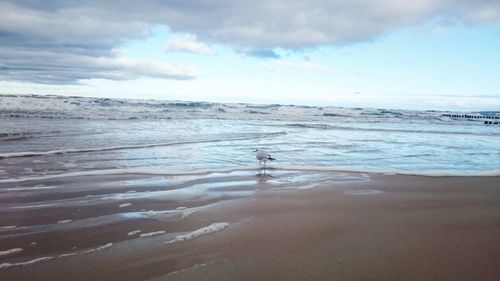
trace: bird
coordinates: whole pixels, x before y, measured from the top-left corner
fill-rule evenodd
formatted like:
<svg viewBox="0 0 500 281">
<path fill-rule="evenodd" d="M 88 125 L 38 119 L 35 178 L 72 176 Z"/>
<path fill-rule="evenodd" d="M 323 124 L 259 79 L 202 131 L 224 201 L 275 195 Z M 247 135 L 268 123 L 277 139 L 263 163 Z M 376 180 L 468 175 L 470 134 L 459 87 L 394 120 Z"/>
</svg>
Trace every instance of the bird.
<svg viewBox="0 0 500 281">
<path fill-rule="evenodd" d="M 262 149 L 257 149 L 253 151 L 256 152 L 256 158 L 260 161 L 259 164 L 262 165 L 262 161 L 264 164 L 264 168 L 268 160 L 272 161 L 276 159 L 272 157 L 271 156 L 266 150 Z"/>
</svg>

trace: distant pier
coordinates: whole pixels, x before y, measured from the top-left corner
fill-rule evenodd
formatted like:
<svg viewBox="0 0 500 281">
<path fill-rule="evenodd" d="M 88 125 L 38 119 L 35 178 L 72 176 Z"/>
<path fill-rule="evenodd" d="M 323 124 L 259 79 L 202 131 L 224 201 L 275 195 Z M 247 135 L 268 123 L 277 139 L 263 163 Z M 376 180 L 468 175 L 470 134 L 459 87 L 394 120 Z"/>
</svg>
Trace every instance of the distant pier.
<svg viewBox="0 0 500 281">
<path fill-rule="evenodd" d="M 496 112 L 489 112 L 487 113 L 467 114 L 442 114 L 443 117 L 447 117 L 457 119 L 477 120 L 484 119 L 484 124 L 489 125 L 500 125 L 500 113 Z"/>
</svg>

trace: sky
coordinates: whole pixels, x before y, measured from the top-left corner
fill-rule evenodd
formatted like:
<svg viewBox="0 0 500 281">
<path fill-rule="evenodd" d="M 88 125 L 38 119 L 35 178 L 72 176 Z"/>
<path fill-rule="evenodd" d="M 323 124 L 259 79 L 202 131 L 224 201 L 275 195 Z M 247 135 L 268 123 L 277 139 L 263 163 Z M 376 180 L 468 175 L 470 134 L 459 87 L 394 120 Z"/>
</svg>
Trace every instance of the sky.
<svg viewBox="0 0 500 281">
<path fill-rule="evenodd" d="M 15 1 L 1 0 L 0 6 L 0 94 L 47 94 L 123 98 L 147 98 L 167 100 L 268 103 L 355 107 L 454 110 L 500 110 L 500 0 L 424 0 L 402 1 L 376 0 L 326 0 L 322 1 L 262 0 L 163 1 L 157 0 L 135 1 L 130 0 L 108 1 L 57 0 L 51 1 L 19 0 Z"/>
</svg>

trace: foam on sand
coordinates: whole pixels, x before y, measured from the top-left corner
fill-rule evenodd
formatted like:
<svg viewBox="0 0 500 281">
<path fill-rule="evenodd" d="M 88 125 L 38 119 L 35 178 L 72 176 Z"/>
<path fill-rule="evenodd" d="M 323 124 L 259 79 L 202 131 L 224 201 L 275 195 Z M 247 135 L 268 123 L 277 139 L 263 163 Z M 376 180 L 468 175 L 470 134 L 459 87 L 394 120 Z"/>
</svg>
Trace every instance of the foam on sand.
<svg viewBox="0 0 500 281">
<path fill-rule="evenodd" d="M 191 210 L 184 210 L 180 212 L 182 213 L 181 219 L 182 217 L 182 219 L 187 218 L 192 214 L 195 212 Z"/>
<path fill-rule="evenodd" d="M 5 268 L 17 266 L 24 266 L 32 264 L 43 261 L 49 260 L 55 258 L 53 257 L 49 256 L 47 257 L 43 257 L 31 260 L 26 262 L 14 263 L 4 263 L 0 264 L 0 269 L 3 268 Z"/>
<path fill-rule="evenodd" d="M 0 226 L 0 231 L 5 230 L 14 229 L 17 227 L 14 225 L 10 225 L 8 226 Z"/>
<path fill-rule="evenodd" d="M 21 248 L 15 248 L 8 250 L 4 251 L 0 251 L 0 256 L 4 256 L 16 253 L 22 252 L 24 250 Z"/>
<path fill-rule="evenodd" d="M 136 230 L 132 231 L 126 234 L 129 236 L 132 236 L 142 232 L 141 230 Z"/>
<path fill-rule="evenodd" d="M 70 253 L 62 254 L 58 256 L 60 258 L 72 256 L 79 254 L 75 252 L 74 253 Z"/>
<path fill-rule="evenodd" d="M 164 234 L 167 232 L 163 231 L 158 231 L 154 232 L 144 233 L 140 235 L 141 238 L 148 237 L 150 237 Z"/>
<path fill-rule="evenodd" d="M 200 236 L 203 235 L 208 234 L 222 230 L 228 227 L 230 223 L 224 222 L 220 222 L 218 223 L 214 223 L 210 225 L 193 231 L 185 234 L 176 236 L 175 239 L 168 241 L 164 242 L 165 244 L 169 244 L 186 241 Z"/>
<path fill-rule="evenodd" d="M 107 243 L 107 244 L 94 248 L 89 249 L 81 252 L 74 252 L 61 254 L 57 257 L 60 258 L 62 258 L 76 255 L 81 254 L 86 254 L 90 253 L 104 250 L 112 247 L 113 245 L 113 243 Z M 73 247 L 74 250 L 77 247 Z"/>
<path fill-rule="evenodd" d="M 133 205 L 130 203 L 122 203 L 124 204 L 121 204 L 117 207 L 121 208 L 126 207 Z"/>
<path fill-rule="evenodd" d="M 87 250 L 82 252 L 82 254 L 85 254 L 97 251 L 99 251 L 110 248 L 113 246 L 113 243 L 109 243 L 98 247 Z"/>
<path fill-rule="evenodd" d="M 34 191 L 39 190 L 54 189 L 58 187 L 54 186 L 35 186 L 33 187 L 19 187 L 9 188 L 1 190 L 0 191 L 0 192 L 4 190 L 7 191 Z"/>
</svg>

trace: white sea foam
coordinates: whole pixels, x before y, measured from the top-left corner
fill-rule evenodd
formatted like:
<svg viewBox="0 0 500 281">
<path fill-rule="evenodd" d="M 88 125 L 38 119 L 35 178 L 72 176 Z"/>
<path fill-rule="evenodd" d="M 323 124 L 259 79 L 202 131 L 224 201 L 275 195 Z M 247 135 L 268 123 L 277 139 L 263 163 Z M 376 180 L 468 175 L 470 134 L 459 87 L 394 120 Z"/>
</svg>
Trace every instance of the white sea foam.
<svg viewBox="0 0 500 281">
<path fill-rule="evenodd" d="M 412 120 L 416 122 L 428 122 L 429 118 L 442 122 L 449 121 L 448 117 L 443 118 L 440 112 L 397 110 L 365 109 L 356 109 L 333 107 L 296 106 L 290 105 L 229 104 L 181 101 L 149 100 L 107 99 L 84 97 L 77 97 L 12 95 L 4 95 L 0 107 L 0 115 L 8 117 L 14 112 L 16 117 L 31 118 L 47 117 L 54 118 L 112 119 L 143 119 L 152 118 L 156 119 L 173 118 L 177 119 L 210 118 L 217 118 L 239 120 L 246 120 L 250 119 L 259 120 L 282 120 L 298 122 L 289 125 L 296 126 L 313 126 L 309 123 L 305 124 L 302 120 L 328 121 L 332 120 L 347 120 L 355 118 L 365 121 L 370 121 L 380 119 L 395 119 Z M 31 137 L 32 133 L 10 133 L 0 136 L 0 140 L 6 140 L 27 137 Z M 110 110 L 101 110 L 104 105 Z"/>
<path fill-rule="evenodd" d="M 49 256 L 47 257 L 43 257 L 31 260 L 26 262 L 14 263 L 4 263 L 0 264 L 0 269 L 2 268 L 6 268 L 18 266 L 24 266 L 36 263 L 43 261 L 49 260 L 55 258 L 50 256 Z"/>
<path fill-rule="evenodd" d="M 98 251 L 104 250 L 112 247 L 113 245 L 113 243 L 108 243 L 108 244 L 87 250 L 83 251 L 82 254 L 85 254 Z"/>
<path fill-rule="evenodd" d="M 146 216 L 152 217 L 164 214 L 173 213 L 173 211 L 169 210 L 156 211 L 154 210 L 149 210 L 147 211 L 143 211 L 142 214 Z"/>
<path fill-rule="evenodd" d="M 120 208 L 122 208 L 127 207 L 133 205 L 130 203 L 122 203 L 124 204 L 120 204 L 119 207 Z"/>
<path fill-rule="evenodd" d="M 53 204 L 27 204 L 29 205 L 15 206 L 11 208 L 18 209 L 23 209 L 40 208 L 51 207 L 55 205 Z"/>
<path fill-rule="evenodd" d="M 203 235 L 208 234 L 222 230 L 228 227 L 230 223 L 224 222 L 220 222 L 218 223 L 214 223 L 208 226 L 204 227 L 201 228 L 188 233 L 176 236 L 175 239 L 165 242 L 163 243 L 168 244 L 186 241 L 200 236 Z"/>
<path fill-rule="evenodd" d="M 140 235 L 141 238 L 148 237 L 150 237 L 164 234 L 167 232 L 165 231 L 158 231 L 154 232 L 144 233 Z"/>
<path fill-rule="evenodd" d="M 14 225 L 11 225 L 7 226 L 0 226 L 0 231 L 3 230 L 7 230 L 16 228 L 16 226 Z"/>
<path fill-rule="evenodd" d="M 136 230 L 132 231 L 126 234 L 129 236 L 132 236 L 142 232 L 142 230 Z"/>
<path fill-rule="evenodd" d="M 57 257 L 61 258 L 71 256 L 77 255 L 79 253 L 74 252 L 73 253 L 69 253 L 61 254 Z"/>
<path fill-rule="evenodd" d="M 71 219 L 67 219 L 65 220 L 61 220 L 56 223 L 60 224 L 63 224 L 72 222 L 72 220 Z"/>
<path fill-rule="evenodd" d="M 188 218 L 190 215 L 194 213 L 194 211 L 190 210 L 184 210 L 181 212 L 183 220 L 184 218 Z"/>
<path fill-rule="evenodd" d="M 24 250 L 21 248 L 15 248 L 8 250 L 4 251 L 0 251 L 0 256 L 4 256 L 16 253 L 22 252 Z"/>
</svg>

